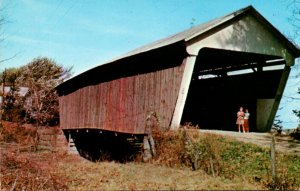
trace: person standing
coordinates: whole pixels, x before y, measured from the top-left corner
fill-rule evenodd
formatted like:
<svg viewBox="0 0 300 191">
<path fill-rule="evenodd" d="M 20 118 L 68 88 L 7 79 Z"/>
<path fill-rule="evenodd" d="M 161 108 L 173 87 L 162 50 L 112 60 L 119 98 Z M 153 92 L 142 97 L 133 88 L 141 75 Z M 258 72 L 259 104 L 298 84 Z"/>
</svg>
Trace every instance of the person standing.
<svg viewBox="0 0 300 191">
<path fill-rule="evenodd" d="M 250 114 L 248 109 L 245 109 L 244 118 L 244 125 L 245 131 L 249 133 L 249 120 Z"/>
<path fill-rule="evenodd" d="M 238 127 L 238 132 L 241 132 L 241 127 L 242 125 L 242 129 L 245 134 L 244 120 L 245 112 L 244 114 L 243 107 L 240 107 L 240 109 L 237 113 L 237 119 L 236 123 Z"/>
</svg>

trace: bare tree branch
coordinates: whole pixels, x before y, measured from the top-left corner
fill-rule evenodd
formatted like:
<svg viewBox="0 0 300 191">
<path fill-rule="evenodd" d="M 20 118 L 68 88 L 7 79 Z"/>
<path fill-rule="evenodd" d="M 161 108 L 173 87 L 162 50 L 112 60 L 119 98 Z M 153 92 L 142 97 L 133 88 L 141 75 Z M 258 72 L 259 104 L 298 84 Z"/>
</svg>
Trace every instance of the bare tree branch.
<svg viewBox="0 0 300 191">
<path fill-rule="evenodd" d="M 300 98 L 288 96 L 282 96 L 293 100 L 300 100 Z"/>
<path fill-rule="evenodd" d="M 16 54 L 11 57 L 1 60 L 0 59 L 0 63 L 2 63 L 15 58 L 18 54 Z"/>
</svg>

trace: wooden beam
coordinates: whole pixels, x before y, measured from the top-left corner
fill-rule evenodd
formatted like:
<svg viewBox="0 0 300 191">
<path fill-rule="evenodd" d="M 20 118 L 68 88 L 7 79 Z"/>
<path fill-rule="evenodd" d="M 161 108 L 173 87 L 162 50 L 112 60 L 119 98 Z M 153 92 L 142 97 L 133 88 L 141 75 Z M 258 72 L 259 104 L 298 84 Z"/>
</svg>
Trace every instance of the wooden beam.
<svg viewBox="0 0 300 191">
<path fill-rule="evenodd" d="M 215 75 L 221 74 L 225 72 L 236 71 L 238 70 L 251 69 L 255 72 L 261 72 L 263 67 L 272 66 L 281 65 L 287 63 L 284 61 L 280 61 L 276 62 L 272 62 L 268 63 L 264 62 L 255 63 L 239 65 L 233 65 L 227 68 L 213 68 L 200 71 L 197 72 L 197 75 L 202 75 L 213 74 L 217 74 Z M 257 70 L 254 69 L 257 68 Z"/>
<path fill-rule="evenodd" d="M 192 55 L 191 55 L 187 57 L 186 61 L 183 75 L 179 91 L 179 94 L 177 99 L 175 108 L 172 119 L 171 124 L 171 129 L 175 129 L 179 128 L 183 112 L 184 107 L 186 100 L 190 84 L 192 77 L 196 59 L 196 56 Z"/>
<path fill-rule="evenodd" d="M 281 77 L 277 91 L 275 97 L 274 103 L 270 113 L 269 120 L 268 118 L 267 124 L 265 128 L 266 131 L 270 130 L 273 124 L 273 122 L 275 118 L 280 102 L 281 99 L 283 94 L 284 88 L 285 90 L 286 83 L 288 79 L 290 71 L 290 66 L 286 65 L 283 71 L 283 73 Z"/>
</svg>

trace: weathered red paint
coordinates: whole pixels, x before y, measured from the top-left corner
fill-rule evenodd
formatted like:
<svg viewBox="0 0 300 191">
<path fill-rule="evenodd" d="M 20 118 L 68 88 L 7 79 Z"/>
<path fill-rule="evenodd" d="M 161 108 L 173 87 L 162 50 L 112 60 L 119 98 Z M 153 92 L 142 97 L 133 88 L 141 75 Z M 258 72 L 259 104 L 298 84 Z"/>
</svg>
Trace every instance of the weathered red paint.
<svg viewBox="0 0 300 191">
<path fill-rule="evenodd" d="M 96 128 L 120 132 L 140 134 L 144 132 L 146 121 L 146 117 L 152 112 L 157 112 L 160 118 L 161 126 L 167 127 L 170 123 L 179 89 L 182 72 L 182 65 L 175 67 L 149 73 L 117 79 L 99 84 L 84 87 L 68 95 L 60 96 L 59 101 L 61 105 L 60 115 L 62 116 L 60 122 L 63 129 Z"/>
</svg>

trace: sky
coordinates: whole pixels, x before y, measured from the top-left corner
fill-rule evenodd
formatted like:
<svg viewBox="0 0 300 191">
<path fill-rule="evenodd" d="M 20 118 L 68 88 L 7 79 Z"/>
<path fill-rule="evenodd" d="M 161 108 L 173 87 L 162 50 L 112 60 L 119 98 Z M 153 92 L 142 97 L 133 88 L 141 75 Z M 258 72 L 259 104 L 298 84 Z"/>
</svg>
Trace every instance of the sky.
<svg viewBox="0 0 300 191">
<path fill-rule="evenodd" d="M 171 0 L 0 0 L 0 14 L 7 20 L 0 28 L 0 60 L 8 59 L 7 61 L 0 63 L 0 72 L 7 68 L 25 65 L 35 58 L 43 56 L 54 59 L 57 63 L 66 67 L 72 67 L 75 75 L 112 59 L 141 46 L 182 31 L 245 7 L 251 5 L 259 12 L 282 33 L 299 45 L 299 39 L 293 38 L 294 28 L 289 21 L 293 8 L 290 4 L 291 0 Z M 296 90 L 300 85 L 300 77 L 296 78 L 300 70 L 300 66 L 293 68 L 279 110 L 277 114 L 284 123 L 284 128 L 295 128 L 298 123 L 296 116 L 292 115 L 292 109 L 300 109 L 300 100 L 287 97 L 300 97 Z"/>
</svg>

